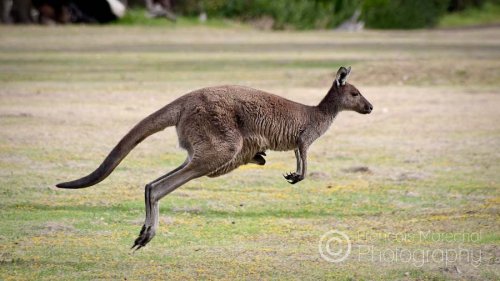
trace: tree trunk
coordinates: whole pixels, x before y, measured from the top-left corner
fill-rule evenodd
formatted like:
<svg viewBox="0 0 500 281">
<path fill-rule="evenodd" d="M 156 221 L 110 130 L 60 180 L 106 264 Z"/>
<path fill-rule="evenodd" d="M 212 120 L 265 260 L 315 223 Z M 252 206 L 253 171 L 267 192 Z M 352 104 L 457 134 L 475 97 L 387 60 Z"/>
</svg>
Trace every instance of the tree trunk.
<svg viewBox="0 0 500 281">
<path fill-rule="evenodd" d="M 11 13 L 14 22 L 17 23 L 30 23 L 32 22 L 31 13 L 31 0 L 14 0 L 13 3 Z"/>
</svg>

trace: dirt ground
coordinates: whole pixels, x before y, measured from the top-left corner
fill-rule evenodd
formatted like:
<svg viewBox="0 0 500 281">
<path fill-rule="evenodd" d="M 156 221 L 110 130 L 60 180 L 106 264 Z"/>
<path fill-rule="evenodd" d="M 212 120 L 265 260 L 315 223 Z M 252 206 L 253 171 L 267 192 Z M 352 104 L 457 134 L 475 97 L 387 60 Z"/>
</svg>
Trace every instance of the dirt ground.
<svg viewBox="0 0 500 281">
<path fill-rule="evenodd" d="M 489 280 L 500 279 L 500 122 L 500 28 L 457 30 L 343 33 L 330 31 L 300 32 L 264 32 L 241 28 L 100 27 L 96 26 L 53 27 L 22 27 L 0 26 L 0 253 L 0 280 L 98 280 L 233 279 L 360 280 Z M 129 250 L 140 229 L 144 214 L 143 185 L 181 164 L 186 154 L 178 146 L 174 127 L 148 138 L 129 155 L 108 179 L 96 186 L 80 190 L 58 190 L 54 184 L 80 177 L 95 169 L 120 138 L 143 117 L 185 93 L 208 85 L 239 84 L 262 89 L 308 105 L 319 103 L 331 84 L 335 73 L 341 65 L 352 65 L 350 80 L 375 107 L 371 115 L 341 112 L 328 132 L 310 149 L 308 179 L 290 186 L 280 175 L 295 169 L 294 152 L 268 152 L 266 166 L 247 165 L 219 179 L 200 178 L 185 185 L 162 200 L 159 234 L 143 249 L 131 255 Z M 320 238 L 332 229 L 347 235 L 349 242 L 329 240 L 330 253 Z M 320 255 L 320 248 L 332 258 L 336 248 L 345 251 L 351 244 L 351 252 L 342 262 L 329 262 Z"/>
</svg>

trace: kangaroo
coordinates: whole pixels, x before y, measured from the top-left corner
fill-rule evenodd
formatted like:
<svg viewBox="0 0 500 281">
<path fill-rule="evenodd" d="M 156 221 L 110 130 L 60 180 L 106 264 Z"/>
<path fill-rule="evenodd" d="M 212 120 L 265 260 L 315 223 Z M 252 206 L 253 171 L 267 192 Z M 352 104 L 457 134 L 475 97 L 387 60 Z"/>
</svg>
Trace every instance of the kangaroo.
<svg viewBox="0 0 500 281">
<path fill-rule="evenodd" d="M 354 86 L 346 82 L 352 68 L 340 67 L 333 84 L 327 94 L 317 106 L 309 106 L 291 101 L 276 95 L 243 86 L 222 86 L 199 89 L 184 95 L 142 120 L 124 136 L 95 171 L 84 177 L 73 181 L 57 184 L 57 187 L 74 189 L 88 187 L 99 183 L 109 175 L 134 147 L 147 137 L 170 126 L 176 126 L 180 146 L 187 151 L 187 158 L 183 164 L 145 186 L 145 222 L 131 249 L 137 250 L 149 243 L 156 233 L 159 222 L 159 200 L 190 180 L 204 176 L 215 177 L 226 174 L 242 165 L 252 163 L 265 165 L 265 150 L 285 151 L 294 150 L 296 159 L 296 171 L 283 176 L 289 183 L 294 184 L 304 179 L 307 171 L 307 152 L 310 145 L 328 129 L 339 111 L 349 110 L 368 115 L 374 108 Z"/>
</svg>

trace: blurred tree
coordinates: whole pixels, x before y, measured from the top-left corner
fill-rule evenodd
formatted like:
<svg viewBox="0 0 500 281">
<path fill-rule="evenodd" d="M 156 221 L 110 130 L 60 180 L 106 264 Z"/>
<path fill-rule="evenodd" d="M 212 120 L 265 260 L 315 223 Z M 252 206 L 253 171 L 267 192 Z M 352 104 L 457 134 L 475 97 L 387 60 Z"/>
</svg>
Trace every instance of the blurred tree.
<svg viewBox="0 0 500 281">
<path fill-rule="evenodd" d="M 448 11 L 451 12 L 460 11 L 464 10 L 469 7 L 480 7 L 487 1 L 483 0 L 450 0 L 449 6 L 448 7 Z"/>
<path fill-rule="evenodd" d="M 271 1 L 267 0 L 186 0 L 177 2 L 173 9 L 184 15 L 194 16 L 198 15 L 202 12 L 206 12 L 209 17 L 219 17 L 236 18 L 246 21 L 250 21 L 266 17 L 272 18 L 274 22 L 273 27 L 277 29 L 282 29 L 288 27 L 292 27 L 300 29 L 321 28 L 332 28 L 336 26 L 353 15 L 356 9 L 360 7 L 362 0 L 275 0 Z"/>
<path fill-rule="evenodd" d="M 32 6 L 31 0 L 14 0 L 12 4 L 12 7 L 10 13 L 13 22 L 18 23 L 31 23 L 33 20 L 31 16 L 31 12 Z"/>
<path fill-rule="evenodd" d="M 363 18 L 365 21 L 367 27 L 387 29 L 406 29 L 431 27 L 436 24 L 441 16 L 445 13 L 449 3 L 447 0 L 421 0 L 417 1 L 413 0 L 365 0 L 363 6 Z"/>
<path fill-rule="evenodd" d="M 0 22 L 5 23 L 9 22 L 10 18 L 9 14 L 10 10 L 11 1 L 9 0 L 0 0 Z"/>
</svg>

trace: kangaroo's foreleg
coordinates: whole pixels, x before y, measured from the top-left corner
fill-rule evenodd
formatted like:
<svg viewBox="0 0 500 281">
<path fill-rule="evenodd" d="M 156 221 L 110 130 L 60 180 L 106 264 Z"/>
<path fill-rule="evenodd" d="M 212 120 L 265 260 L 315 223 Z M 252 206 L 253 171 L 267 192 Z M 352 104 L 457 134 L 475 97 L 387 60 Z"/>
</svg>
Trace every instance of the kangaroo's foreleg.
<svg viewBox="0 0 500 281">
<path fill-rule="evenodd" d="M 304 179 L 307 172 L 307 150 L 308 146 L 307 145 L 303 143 L 299 143 L 299 147 L 294 150 L 296 158 L 297 165 L 296 172 L 286 174 L 284 177 L 289 183 L 294 184 Z"/>
</svg>

